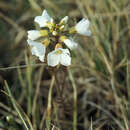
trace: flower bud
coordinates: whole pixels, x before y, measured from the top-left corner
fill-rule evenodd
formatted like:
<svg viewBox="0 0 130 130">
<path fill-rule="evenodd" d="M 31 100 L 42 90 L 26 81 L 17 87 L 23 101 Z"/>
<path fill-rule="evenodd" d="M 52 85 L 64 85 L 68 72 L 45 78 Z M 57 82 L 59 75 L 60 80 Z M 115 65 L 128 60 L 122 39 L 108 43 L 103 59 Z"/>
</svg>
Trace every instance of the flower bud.
<svg viewBox="0 0 130 130">
<path fill-rule="evenodd" d="M 61 19 L 60 24 L 61 25 L 62 24 L 66 24 L 69 18 L 70 17 L 66 16 L 65 17 Z"/>
<path fill-rule="evenodd" d="M 55 31 L 53 31 L 52 34 L 54 36 L 56 36 L 58 33 Z"/>
<path fill-rule="evenodd" d="M 65 25 L 61 25 L 63 26 L 60 26 L 59 30 L 62 31 L 65 27 Z"/>
<path fill-rule="evenodd" d="M 60 48 L 62 48 L 62 44 L 61 43 L 57 43 L 55 47 L 55 49 Z"/>
</svg>

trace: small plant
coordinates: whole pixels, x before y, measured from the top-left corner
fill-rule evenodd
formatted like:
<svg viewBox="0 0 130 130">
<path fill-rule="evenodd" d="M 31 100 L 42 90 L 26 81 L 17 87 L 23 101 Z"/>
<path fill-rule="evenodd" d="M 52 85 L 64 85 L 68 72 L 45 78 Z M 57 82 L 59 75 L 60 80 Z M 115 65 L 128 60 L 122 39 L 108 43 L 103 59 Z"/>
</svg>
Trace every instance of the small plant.
<svg viewBox="0 0 130 130">
<path fill-rule="evenodd" d="M 68 16 L 63 17 L 57 24 L 54 19 L 49 16 L 46 10 L 44 10 L 41 16 L 36 16 L 34 20 L 37 24 L 38 23 L 41 29 L 39 30 L 32 30 L 28 31 L 28 41 L 27 39 L 28 44 L 32 47 L 31 50 L 33 55 L 37 56 L 41 62 L 47 62 L 48 66 L 53 67 L 57 66 L 56 68 L 52 69 L 51 68 L 52 76 L 52 81 L 49 90 L 48 98 L 47 115 L 47 129 L 50 130 L 51 118 L 51 100 L 52 90 L 54 83 L 55 79 L 56 81 L 57 94 L 58 103 L 60 99 L 60 104 L 64 104 L 64 100 L 63 93 L 66 76 L 66 69 L 67 68 L 59 70 L 60 67 L 58 66 L 62 65 L 66 67 L 70 65 L 71 65 L 71 58 L 70 54 L 69 49 L 72 50 L 77 48 L 78 44 L 73 40 L 72 36 L 77 33 L 85 36 L 89 36 L 91 35 L 91 31 L 89 29 L 90 24 L 89 20 L 84 18 L 73 27 L 69 27 L 67 23 L 68 21 Z M 77 103 L 76 105 L 77 99 L 77 94 L 75 85 L 73 85 L 74 93 L 74 103 L 73 122 L 73 126 L 74 130 L 76 130 L 77 124 Z M 58 76 L 60 72 L 60 76 L 62 76 L 62 79 L 58 77 Z M 63 110 L 65 106 L 66 105 L 63 105 Z M 71 75 L 70 73 L 69 71 L 69 75 Z M 60 116 L 60 111 L 59 114 Z"/>
<path fill-rule="evenodd" d="M 28 44 L 33 48 L 31 48 L 32 54 L 38 57 L 40 57 L 39 58 L 41 62 L 45 62 L 46 56 L 47 55 L 47 62 L 48 66 L 50 66 L 54 67 L 60 64 L 67 66 L 71 65 L 71 60 L 70 53 L 68 49 L 66 49 L 66 47 L 70 49 L 71 50 L 76 49 L 78 45 L 72 38 L 73 35 L 77 33 L 85 36 L 89 36 L 91 35 L 91 31 L 89 29 L 90 23 L 88 19 L 83 18 L 80 22 L 76 24 L 76 26 L 70 28 L 67 24 L 68 20 L 68 16 L 63 17 L 59 23 L 56 23 L 53 18 L 51 18 L 48 14 L 46 10 L 44 10 L 41 16 L 36 16 L 34 20 L 37 24 L 38 23 L 41 29 L 39 30 L 29 30 L 28 33 L 28 41 L 27 39 Z M 52 51 L 47 54 L 46 53 L 49 50 L 46 48 L 53 49 Z"/>
</svg>

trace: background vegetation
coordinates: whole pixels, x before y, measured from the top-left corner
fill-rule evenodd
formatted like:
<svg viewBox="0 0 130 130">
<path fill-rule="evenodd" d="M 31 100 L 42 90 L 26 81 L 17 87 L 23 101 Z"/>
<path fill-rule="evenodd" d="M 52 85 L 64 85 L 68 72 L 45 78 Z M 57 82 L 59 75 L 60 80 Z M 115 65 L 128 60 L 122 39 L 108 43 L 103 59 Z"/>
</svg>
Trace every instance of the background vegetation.
<svg viewBox="0 0 130 130">
<path fill-rule="evenodd" d="M 130 130 L 130 64 L 129 58 L 130 54 L 130 0 L 0 0 L 0 91 L 0 130 L 41 130 L 48 129 L 57 130 L 116 130 Z M 79 21 L 82 17 L 89 18 L 91 24 L 92 36 L 87 38 L 82 36 L 76 36 L 75 39 L 79 44 L 78 50 L 72 52 L 72 65 L 66 71 L 65 81 L 63 95 L 63 100 L 57 98 L 56 82 L 49 69 L 45 64 L 40 63 L 37 58 L 32 56 L 29 49 L 26 41 L 27 39 L 27 30 L 33 29 L 37 27 L 33 20 L 35 16 L 40 15 L 43 9 L 47 9 L 50 15 L 59 19 L 67 15 L 69 16 L 71 25 Z M 58 73 L 60 81 L 63 81 L 62 73 L 63 67 Z M 50 95 L 48 96 L 53 86 L 51 102 L 50 100 Z M 51 113 L 47 118 L 48 109 L 50 112 L 50 102 L 51 104 Z"/>
</svg>

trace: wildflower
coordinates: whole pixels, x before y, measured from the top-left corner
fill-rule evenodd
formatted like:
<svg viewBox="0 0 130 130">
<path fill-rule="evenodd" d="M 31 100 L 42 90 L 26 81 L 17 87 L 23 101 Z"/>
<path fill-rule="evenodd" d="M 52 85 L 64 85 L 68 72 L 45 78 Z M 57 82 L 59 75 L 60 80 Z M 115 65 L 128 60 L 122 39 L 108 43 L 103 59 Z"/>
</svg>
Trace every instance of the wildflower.
<svg viewBox="0 0 130 130">
<path fill-rule="evenodd" d="M 90 23 L 88 19 L 83 18 L 83 19 L 76 24 L 75 28 L 77 32 L 78 33 L 85 36 L 90 36 L 91 35 L 91 31 L 89 29 Z"/>
<path fill-rule="evenodd" d="M 55 50 L 49 53 L 47 57 L 48 65 L 53 67 L 59 64 L 61 64 L 65 66 L 69 66 L 71 64 L 71 60 L 70 53 L 68 49 L 58 48 L 55 49 Z"/>
<path fill-rule="evenodd" d="M 76 48 L 77 48 L 78 44 L 75 42 L 74 41 L 72 38 L 68 38 L 65 36 L 61 36 L 60 39 L 63 43 L 64 42 L 67 47 L 72 50 Z"/>
<path fill-rule="evenodd" d="M 36 16 L 34 20 L 34 21 L 39 24 L 40 27 L 46 27 L 48 22 L 52 22 L 53 20 L 48 14 L 46 10 L 44 10 L 41 16 Z"/>
<path fill-rule="evenodd" d="M 72 50 L 76 48 L 77 48 L 78 44 L 72 39 L 71 34 L 75 34 L 78 33 L 86 36 L 90 36 L 91 32 L 89 29 L 90 22 L 89 21 L 89 20 L 84 18 L 78 23 L 74 27 L 70 28 L 67 25 L 66 27 L 69 18 L 68 17 L 68 16 L 63 17 L 59 22 L 60 23 L 55 23 L 55 22 L 49 15 L 46 10 L 44 10 L 41 16 L 36 16 L 34 20 L 37 24 L 38 23 L 41 28 L 40 30 L 30 30 L 26 33 L 28 33 L 28 41 L 27 39 L 28 44 L 32 47 L 31 50 L 32 54 L 38 57 L 39 57 L 40 61 L 44 62 L 45 52 L 46 54 L 46 48 L 51 44 L 53 45 L 50 47 L 55 47 L 55 49 L 51 52 L 47 54 L 47 61 L 48 65 L 53 67 L 59 64 L 66 66 L 69 66 L 71 63 L 71 59 L 69 50 L 64 48 L 63 44 L 65 44 L 68 49 Z M 46 27 L 47 28 L 42 28 L 42 27 Z"/>
<path fill-rule="evenodd" d="M 26 33 L 28 33 L 28 38 L 32 40 L 35 40 L 41 36 L 40 33 L 40 31 L 34 30 L 30 30 Z"/>
<path fill-rule="evenodd" d="M 30 30 L 26 33 L 28 33 L 28 39 L 35 40 L 39 38 L 40 37 L 48 36 L 48 31 L 46 30 L 39 30 L 41 31 L 35 30 Z"/>
<path fill-rule="evenodd" d="M 28 39 L 27 41 L 30 46 L 32 46 L 31 52 L 32 50 L 32 55 L 37 55 L 35 56 L 39 57 L 40 61 L 44 62 L 44 59 L 46 50 L 46 46 L 40 42 L 33 41 Z"/>
<path fill-rule="evenodd" d="M 32 51 L 32 55 L 34 55 L 38 57 L 39 57 L 40 61 L 44 62 L 45 52 L 47 46 L 49 45 L 50 41 L 49 39 L 45 39 L 44 37 L 44 40 L 42 42 L 32 41 L 38 39 L 39 37 L 43 37 L 48 35 L 48 31 L 46 30 L 39 30 L 41 31 L 35 30 L 29 30 L 28 33 L 28 40 L 27 41 L 30 46 L 32 46 L 31 53 Z"/>
</svg>

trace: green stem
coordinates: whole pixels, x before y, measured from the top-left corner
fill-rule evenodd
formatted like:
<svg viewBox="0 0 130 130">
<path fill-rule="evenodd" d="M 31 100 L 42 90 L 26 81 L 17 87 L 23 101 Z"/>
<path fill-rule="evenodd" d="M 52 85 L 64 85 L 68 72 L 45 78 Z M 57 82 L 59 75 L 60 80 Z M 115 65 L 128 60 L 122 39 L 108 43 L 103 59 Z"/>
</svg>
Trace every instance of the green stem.
<svg viewBox="0 0 130 130">
<path fill-rule="evenodd" d="M 52 78 L 49 90 L 48 99 L 47 113 L 48 114 L 47 117 L 47 129 L 50 130 L 51 120 L 51 108 L 52 94 L 52 90 L 54 85 L 55 79 L 55 75 L 53 73 Z"/>
<path fill-rule="evenodd" d="M 12 95 L 8 85 L 6 81 L 5 80 L 5 85 L 8 93 L 11 98 L 11 101 L 15 109 L 18 114 L 18 115 L 22 121 L 26 129 L 26 130 L 30 130 L 29 129 L 21 113 L 18 108 Z"/>
</svg>

